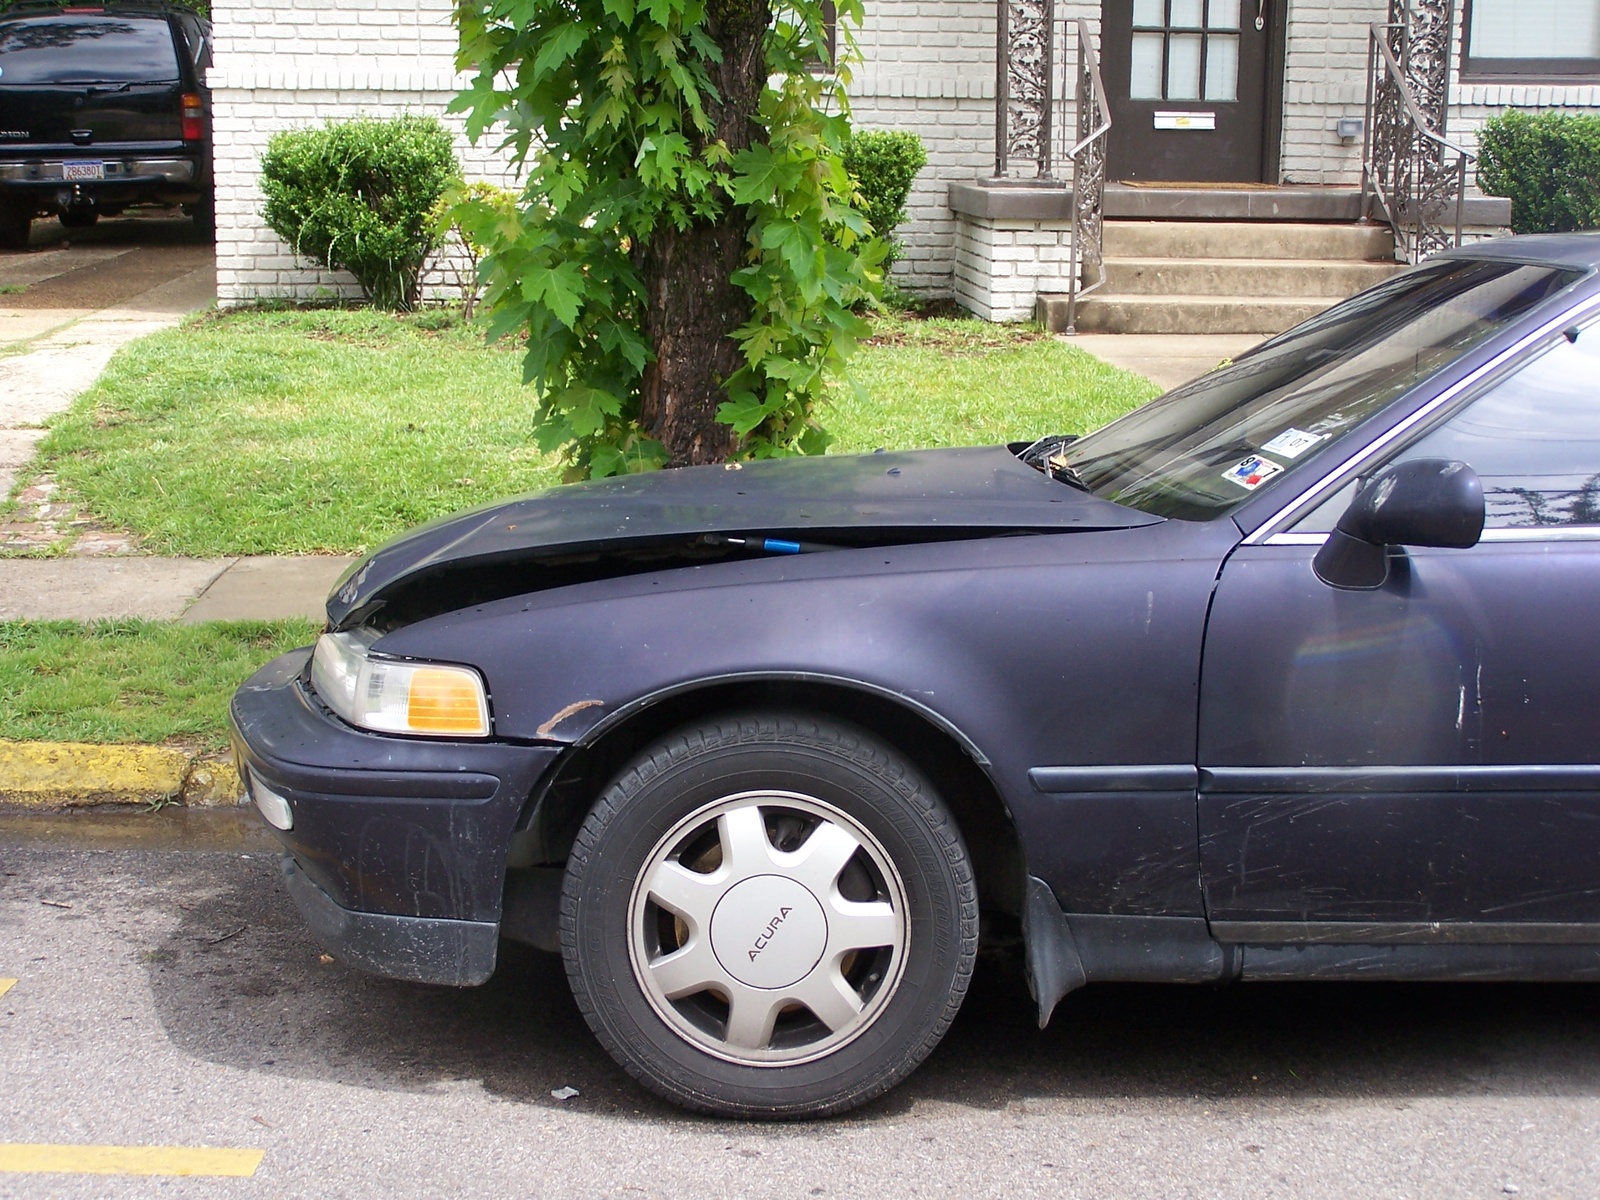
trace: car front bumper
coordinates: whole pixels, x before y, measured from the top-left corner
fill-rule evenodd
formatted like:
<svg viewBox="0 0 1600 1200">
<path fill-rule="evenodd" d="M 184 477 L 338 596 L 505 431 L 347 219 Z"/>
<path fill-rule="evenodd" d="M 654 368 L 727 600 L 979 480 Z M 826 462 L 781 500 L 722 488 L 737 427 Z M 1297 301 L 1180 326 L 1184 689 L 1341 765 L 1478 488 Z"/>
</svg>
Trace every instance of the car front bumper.
<svg viewBox="0 0 1600 1200">
<path fill-rule="evenodd" d="M 560 747 L 393 737 L 361 732 L 334 717 L 311 693 L 304 679 L 311 650 L 305 647 L 276 659 L 243 684 L 229 706 L 235 752 L 247 787 L 265 787 L 284 798 L 293 817 L 290 830 L 273 829 L 285 846 L 288 888 L 324 947 L 350 964 L 398 978 L 459 985 L 483 982 L 493 970 L 509 840 L 541 777 L 560 753 Z"/>
</svg>

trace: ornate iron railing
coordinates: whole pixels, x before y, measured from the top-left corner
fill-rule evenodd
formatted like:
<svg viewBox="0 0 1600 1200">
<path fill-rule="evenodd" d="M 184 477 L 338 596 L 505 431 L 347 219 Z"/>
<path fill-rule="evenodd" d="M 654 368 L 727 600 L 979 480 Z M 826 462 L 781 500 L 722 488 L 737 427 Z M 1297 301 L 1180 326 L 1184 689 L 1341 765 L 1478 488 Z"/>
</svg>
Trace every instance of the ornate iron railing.
<svg viewBox="0 0 1600 1200">
<path fill-rule="evenodd" d="M 1397 248 L 1407 262 L 1415 263 L 1435 252 L 1461 244 L 1467 169 L 1474 156 L 1444 136 L 1447 95 L 1449 41 L 1454 7 L 1446 0 L 1391 0 L 1391 22 L 1371 26 L 1363 155 L 1363 209 L 1370 196 L 1394 232 Z"/>
<path fill-rule="evenodd" d="M 1072 179 L 1073 213 L 1066 334 L 1074 335 L 1078 299 L 1099 288 L 1106 281 L 1103 262 L 1104 194 L 1107 172 L 1107 136 L 1112 124 L 1109 102 L 1087 22 L 1080 18 L 1076 23 L 1078 54 L 1076 104 L 1078 141 L 1065 152 L 1073 164 Z M 1092 270 L 1095 280 L 1083 287 L 1079 272 L 1086 277 Z"/>
<path fill-rule="evenodd" d="M 1054 98 L 1054 52 L 1055 31 L 1054 0 L 997 0 L 997 23 L 996 178 L 1008 178 L 1014 162 L 1035 163 L 1038 180 L 1053 177 L 1051 124 Z"/>
</svg>

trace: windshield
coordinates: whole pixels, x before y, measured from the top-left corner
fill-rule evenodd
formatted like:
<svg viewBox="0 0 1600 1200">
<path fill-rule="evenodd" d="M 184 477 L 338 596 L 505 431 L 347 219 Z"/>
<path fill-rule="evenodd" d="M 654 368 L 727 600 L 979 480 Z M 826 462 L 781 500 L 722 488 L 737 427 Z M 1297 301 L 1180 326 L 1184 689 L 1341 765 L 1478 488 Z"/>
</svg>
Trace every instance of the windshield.
<svg viewBox="0 0 1600 1200">
<path fill-rule="evenodd" d="M 1228 512 L 1257 489 L 1305 462 L 1420 381 L 1448 365 L 1581 276 L 1581 271 L 1497 261 L 1443 260 L 1400 275 L 1259 346 L 1237 361 L 1155 400 L 1066 448 L 1064 457 L 1085 487 L 1100 497 L 1162 516 L 1202 521 Z"/>
<path fill-rule="evenodd" d="M 120 17 L 73 15 L 59 18 L 0 21 L 0 85 L 112 84 L 171 82 L 180 78 L 173 38 L 165 18 Z"/>
</svg>

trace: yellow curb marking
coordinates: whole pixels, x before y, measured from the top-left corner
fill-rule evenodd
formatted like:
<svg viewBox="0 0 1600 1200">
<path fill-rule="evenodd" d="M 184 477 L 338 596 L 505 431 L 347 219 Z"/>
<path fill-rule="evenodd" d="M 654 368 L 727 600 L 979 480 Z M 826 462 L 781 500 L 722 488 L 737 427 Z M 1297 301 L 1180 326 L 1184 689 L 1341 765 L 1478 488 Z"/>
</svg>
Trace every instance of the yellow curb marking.
<svg viewBox="0 0 1600 1200">
<path fill-rule="evenodd" d="M 243 1149 L 28 1144 L 0 1144 L 0 1173 L 52 1173 L 159 1176 L 215 1176 L 252 1177 L 264 1157 L 264 1151 Z"/>
<path fill-rule="evenodd" d="M 123 746 L 71 743 L 0 742 L 0 800 L 26 805 L 67 806 L 115 801 L 148 803 L 178 797 L 190 765 L 190 755 L 169 747 Z"/>
<path fill-rule="evenodd" d="M 0 997 L 3 997 L 19 980 L 12 978 L 0 978 Z"/>
</svg>

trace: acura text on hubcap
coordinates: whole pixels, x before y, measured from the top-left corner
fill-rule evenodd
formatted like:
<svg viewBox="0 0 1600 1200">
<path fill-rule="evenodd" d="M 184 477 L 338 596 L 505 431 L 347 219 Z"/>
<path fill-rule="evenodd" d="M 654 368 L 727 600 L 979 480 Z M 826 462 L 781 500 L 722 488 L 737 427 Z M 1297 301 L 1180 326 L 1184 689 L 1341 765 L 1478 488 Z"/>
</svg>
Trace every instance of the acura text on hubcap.
<svg viewBox="0 0 1600 1200">
<path fill-rule="evenodd" d="M 636 977 L 654 1009 L 676 1032 L 724 1059 L 753 1066 L 803 1062 L 835 1050 L 864 1031 L 879 1016 L 896 989 L 907 948 L 904 887 L 878 840 L 845 813 L 816 799 L 789 793 L 765 792 L 731 796 L 698 809 L 660 840 L 644 864 L 630 904 L 630 952 Z"/>
</svg>

